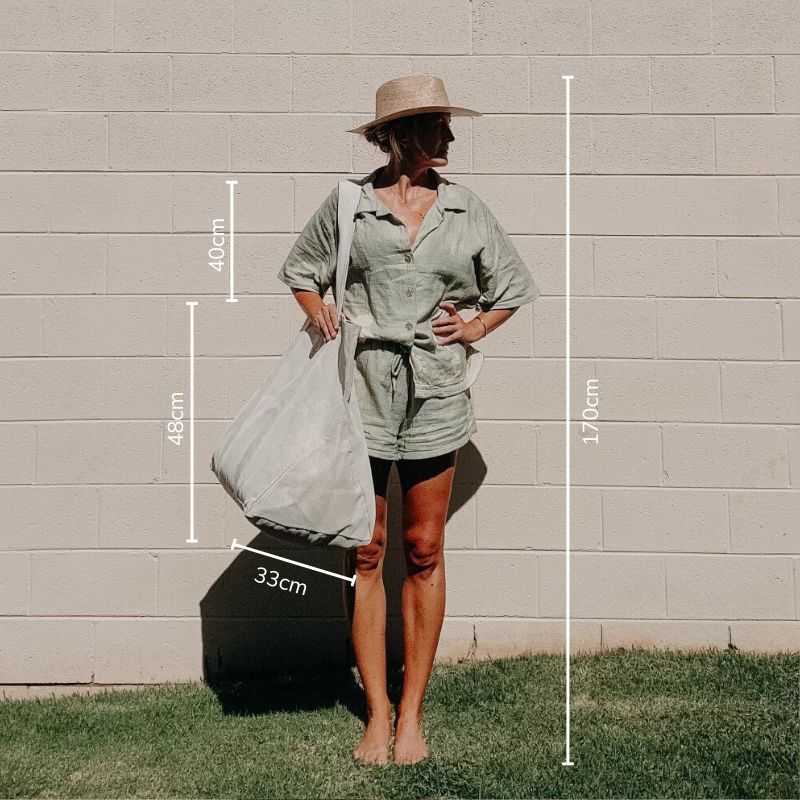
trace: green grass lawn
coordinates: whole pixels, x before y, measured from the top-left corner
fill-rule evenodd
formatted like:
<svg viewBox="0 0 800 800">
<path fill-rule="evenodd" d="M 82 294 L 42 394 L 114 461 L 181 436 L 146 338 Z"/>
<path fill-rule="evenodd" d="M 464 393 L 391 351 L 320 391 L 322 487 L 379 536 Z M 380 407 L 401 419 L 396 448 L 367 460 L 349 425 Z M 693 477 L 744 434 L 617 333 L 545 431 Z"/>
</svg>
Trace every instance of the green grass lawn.
<svg viewBox="0 0 800 800">
<path fill-rule="evenodd" d="M 353 762 L 351 752 L 362 731 L 360 692 L 349 673 L 287 677 L 258 684 L 234 684 L 223 690 L 195 683 L 91 696 L 0 702 L 0 797 L 460 798 L 609 797 L 728 798 L 797 798 L 800 794 L 800 654 L 758 655 L 711 650 L 699 653 L 618 649 L 599 654 L 574 654 L 571 667 L 571 753 L 574 767 L 560 766 L 565 754 L 564 659 L 550 655 L 436 666 L 426 698 L 425 726 L 432 758 L 415 766 L 361 766 Z"/>
</svg>

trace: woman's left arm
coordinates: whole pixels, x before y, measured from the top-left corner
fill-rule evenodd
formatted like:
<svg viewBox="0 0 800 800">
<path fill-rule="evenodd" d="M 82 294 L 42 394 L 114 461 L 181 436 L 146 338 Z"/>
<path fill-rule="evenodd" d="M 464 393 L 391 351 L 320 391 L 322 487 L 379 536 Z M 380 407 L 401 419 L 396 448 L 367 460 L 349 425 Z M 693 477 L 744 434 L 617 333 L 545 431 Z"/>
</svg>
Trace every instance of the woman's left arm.
<svg viewBox="0 0 800 800">
<path fill-rule="evenodd" d="M 508 309 L 495 309 L 479 313 L 479 314 L 467 323 L 467 330 L 465 338 L 466 342 L 471 343 L 475 342 L 485 337 L 489 333 L 507 321 L 517 310 L 517 308 L 510 308 Z"/>
</svg>

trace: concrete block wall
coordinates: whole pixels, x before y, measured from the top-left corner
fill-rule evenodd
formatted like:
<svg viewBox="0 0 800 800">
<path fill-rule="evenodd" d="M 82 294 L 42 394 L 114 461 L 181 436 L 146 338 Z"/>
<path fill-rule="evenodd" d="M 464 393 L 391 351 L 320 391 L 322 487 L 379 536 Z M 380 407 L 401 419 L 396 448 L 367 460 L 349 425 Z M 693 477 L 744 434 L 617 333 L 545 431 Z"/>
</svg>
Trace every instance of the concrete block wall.
<svg viewBox="0 0 800 800">
<path fill-rule="evenodd" d="M 581 420 L 589 377 L 599 380 L 599 444 L 584 444 L 577 421 L 571 429 L 572 650 L 634 645 L 800 650 L 800 9 L 794 0 L 668 0 L 449 0 L 398 4 L 384 0 L 229 0 L 163 3 L 141 0 L 4 2 L 0 46 L 0 320 L 0 509 L 0 685 L 19 696 L 47 684 L 143 684 L 339 657 L 344 636 L 339 583 L 281 567 L 281 573 L 308 584 L 303 597 L 254 583 L 261 556 L 229 550 L 232 539 L 268 550 L 206 468 L 212 447 L 298 331 L 304 316 L 276 274 L 299 230 L 338 178 L 373 170 L 384 157 L 345 130 L 371 118 L 378 83 L 403 73 L 430 72 L 443 77 L 452 101 L 484 110 L 480 119 L 455 118 L 448 176 L 471 187 L 489 202 L 529 265 L 543 295 L 479 344 L 487 359 L 473 393 L 480 432 L 460 454 L 447 531 L 447 613 L 439 658 L 564 650 L 564 596 L 564 73 L 572 74 L 571 415 Z M 188 545 L 188 447 L 167 440 L 173 391 L 188 394 L 188 300 L 196 300 L 196 545 Z M 227 178 L 236 178 L 236 305 L 226 304 L 227 277 L 208 266 L 212 219 L 227 218 Z M 391 594 L 400 587 L 398 486 L 393 482 Z M 277 549 L 337 571 L 342 554 Z"/>
</svg>

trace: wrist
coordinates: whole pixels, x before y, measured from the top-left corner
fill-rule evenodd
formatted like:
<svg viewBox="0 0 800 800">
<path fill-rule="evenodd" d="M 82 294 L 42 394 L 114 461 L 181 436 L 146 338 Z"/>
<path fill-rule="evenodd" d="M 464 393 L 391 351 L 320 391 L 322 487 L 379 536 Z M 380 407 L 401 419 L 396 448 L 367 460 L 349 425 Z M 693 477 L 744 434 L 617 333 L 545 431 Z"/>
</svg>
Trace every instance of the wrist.
<svg viewBox="0 0 800 800">
<path fill-rule="evenodd" d="M 488 334 L 488 330 L 483 320 L 478 315 L 471 320 L 475 331 L 473 341 L 477 341 L 483 338 Z"/>
</svg>

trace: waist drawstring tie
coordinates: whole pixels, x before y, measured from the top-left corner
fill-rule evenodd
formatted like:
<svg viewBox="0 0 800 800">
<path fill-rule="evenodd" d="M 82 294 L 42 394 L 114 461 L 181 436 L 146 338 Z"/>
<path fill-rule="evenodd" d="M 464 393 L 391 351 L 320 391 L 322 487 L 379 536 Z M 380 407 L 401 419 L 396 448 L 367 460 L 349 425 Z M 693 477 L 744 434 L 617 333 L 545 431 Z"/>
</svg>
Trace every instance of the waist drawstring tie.
<svg viewBox="0 0 800 800">
<path fill-rule="evenodd" d="M 399 376 L 402 365 L 404 354 L 405 356 L 405 351 L 396 351 L 393 357 L 391 369 L 392 400 L 394 397 L 397 377 Z"/>
</svg>

